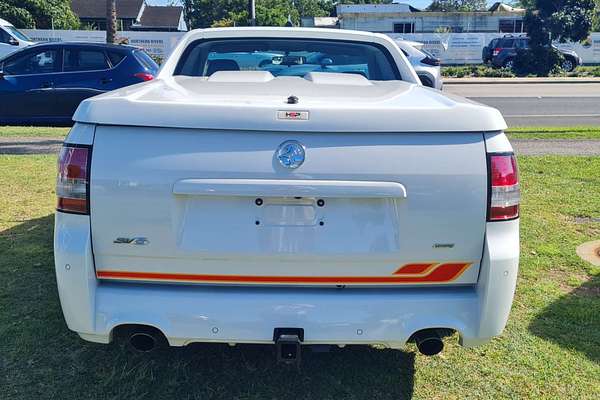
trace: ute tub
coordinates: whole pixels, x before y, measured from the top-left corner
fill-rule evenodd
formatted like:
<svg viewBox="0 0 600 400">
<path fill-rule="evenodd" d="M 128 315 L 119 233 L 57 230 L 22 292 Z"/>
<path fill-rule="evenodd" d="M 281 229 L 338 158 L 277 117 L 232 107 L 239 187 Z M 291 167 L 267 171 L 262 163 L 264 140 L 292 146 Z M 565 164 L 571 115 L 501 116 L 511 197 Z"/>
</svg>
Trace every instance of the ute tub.
<svg viewBox="0 0 600 400">
<path fill-rule="evenodd" d="M 166 78 L 120 89 L 85 100 L 80 105 L 73 118 L 77 122 L 106 125 L 254 131 L 297 132 L 414 132 L 430 133 L 435 132 L 489 132 L 505 130 L 507 126 L 498 110 L 472 101 L 402 81 L 371 81 L 348 74 L 330 73 L 311 73 L 303 78 L 285 76 L 257 79 L 253 71 L 237 71 L 233 73 L 218 72 L 209 78 L 180 76 Z M 307 117 L 300 119 L 280 118 L 288 112 L 301 113 Z M 288 104 L 287 100 L 290 95 L 297 97 L 297 104 Z"/>
<path fill-rule="evenodd" d="M 427 328 L 450 328 L 459 331 L 462 345 L 469 347 L 478 345 L 501 333 L 506 323 L 513 298 L 518 269 L 518 220 L 487 224 L 486 240 L 479 280 L 476 285 L 447 287 L 367 289 L 243 287 L 215 287 L 192 285 L 131 284 L 102 282 L 96 279 L 91 250 L 89 220 L 87 216 L 57 213 L 55 228 L 56 272 L 60 297 L 67 325 L 84 339 L 102 343 L 110 343 L 114 327 L 125 324 L 142 324 L 156 327 L 164 333 L 171 345 L 178 346 L 196 342 L 253 343 L 273 343 L 273 329 L 279 327 L 297 327 L 305 330 L 305 344 L 380 344 L 394 348 L 401 348 L 414 332 Z"/>
</svg>

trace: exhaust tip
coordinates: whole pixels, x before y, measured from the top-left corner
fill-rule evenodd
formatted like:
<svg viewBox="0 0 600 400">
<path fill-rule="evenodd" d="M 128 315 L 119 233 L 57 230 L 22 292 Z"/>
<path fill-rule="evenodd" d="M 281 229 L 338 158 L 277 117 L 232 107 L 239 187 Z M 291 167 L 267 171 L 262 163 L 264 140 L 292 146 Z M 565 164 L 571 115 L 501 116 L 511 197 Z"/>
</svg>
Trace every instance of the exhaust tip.
<svg viewBox="0 0 600 400">
<path fill-rule="evenodd" d="M 435 355 L 439 353 L 443 350 L 444 345 L 442 340 L 438 338 L 428 338 L 416 344 L 420 353 L 427 356 L 431 356 Z"/>
<path fill-rule="evenodd" d="M 435 355 L 439 353 L 443 350 L 444 344 L 442 339 L 439 333 L 434 329 L 427 329 L 420 331 L 416 332 L 413 336 L 415 342 L 420 353 L 427 356 L 431 356 Z"/>
<path fill-rule="evenodd" d="M 135 333 L 130 336 L 129 341 L 131 347 L 140 352 L 150 352 L 155 348 L 156 344 L 156 340 L 154 336 L 147 333 Z"/>
</svg>

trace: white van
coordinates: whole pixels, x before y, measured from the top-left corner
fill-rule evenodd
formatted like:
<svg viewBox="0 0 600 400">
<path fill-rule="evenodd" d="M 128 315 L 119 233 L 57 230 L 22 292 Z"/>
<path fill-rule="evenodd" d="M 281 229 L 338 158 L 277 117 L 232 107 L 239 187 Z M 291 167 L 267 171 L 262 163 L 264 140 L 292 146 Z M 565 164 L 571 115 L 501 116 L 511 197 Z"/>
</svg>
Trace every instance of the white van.
<svg viewBox="0 0 600 400">
<path fill-rule="evenodd" d="M 16 29 L 12 24 L 5 20 L 0 19 L 0 59 L 15 51 L 19 49 L 30 45 L 34 43 L 23 33 Z"/>
</svg>

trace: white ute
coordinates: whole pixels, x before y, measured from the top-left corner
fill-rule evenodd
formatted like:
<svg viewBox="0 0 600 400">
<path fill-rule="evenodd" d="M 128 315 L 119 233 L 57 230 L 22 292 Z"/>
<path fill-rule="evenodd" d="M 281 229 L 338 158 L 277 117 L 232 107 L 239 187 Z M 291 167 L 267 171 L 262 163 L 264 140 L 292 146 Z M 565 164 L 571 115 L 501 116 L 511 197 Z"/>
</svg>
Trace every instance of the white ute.
<svg viewBox="0 0 600 400">
<path fill-rule="evenodd" d="M 126 331 L 134 348 L 147 350 L 162 342 L 176 347 L 199 342 L 278 344 L 280 359 L 292 362 L 299 359 L 300 345 L 380 345 L 398 349 L 413 339 L 422 353 L 434 354 L 442 350 L 442 335 L 458 331 L 462 346 L 478 346 L 503 332 L 510 311 L 517 277 L 519 254 L 519 186 L 514 153 L 503 131 L 507 126 L 498 110 L 423 87 L 398 46 L 385 35 L 339 30 L 284 28 L 235 28 L 192 31 L 185 36 L 160 71 L 158 79 L 91 98 L 81 103 L 59 158 L 54 248 L 59 295 L 67 326 L 86 340 L 106 344 Z"/>
</svg>

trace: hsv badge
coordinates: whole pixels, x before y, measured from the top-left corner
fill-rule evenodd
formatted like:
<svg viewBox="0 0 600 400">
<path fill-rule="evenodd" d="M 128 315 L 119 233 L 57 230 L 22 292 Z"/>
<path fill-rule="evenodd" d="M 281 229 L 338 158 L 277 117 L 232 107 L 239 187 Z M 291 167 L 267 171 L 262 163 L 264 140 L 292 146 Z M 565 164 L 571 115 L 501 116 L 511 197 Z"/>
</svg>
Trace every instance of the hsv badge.
<svg viewBox="0 0 600 400">
<path fill-rule="evenodd" d="M 309 112 L 307 111 L 294 111 L 290 110 L 286 111 L 282 111 L 278 111 L 277 114 L 277 119 L 284 120 L 308 120 L 309 118 Z"/>
</svg>

